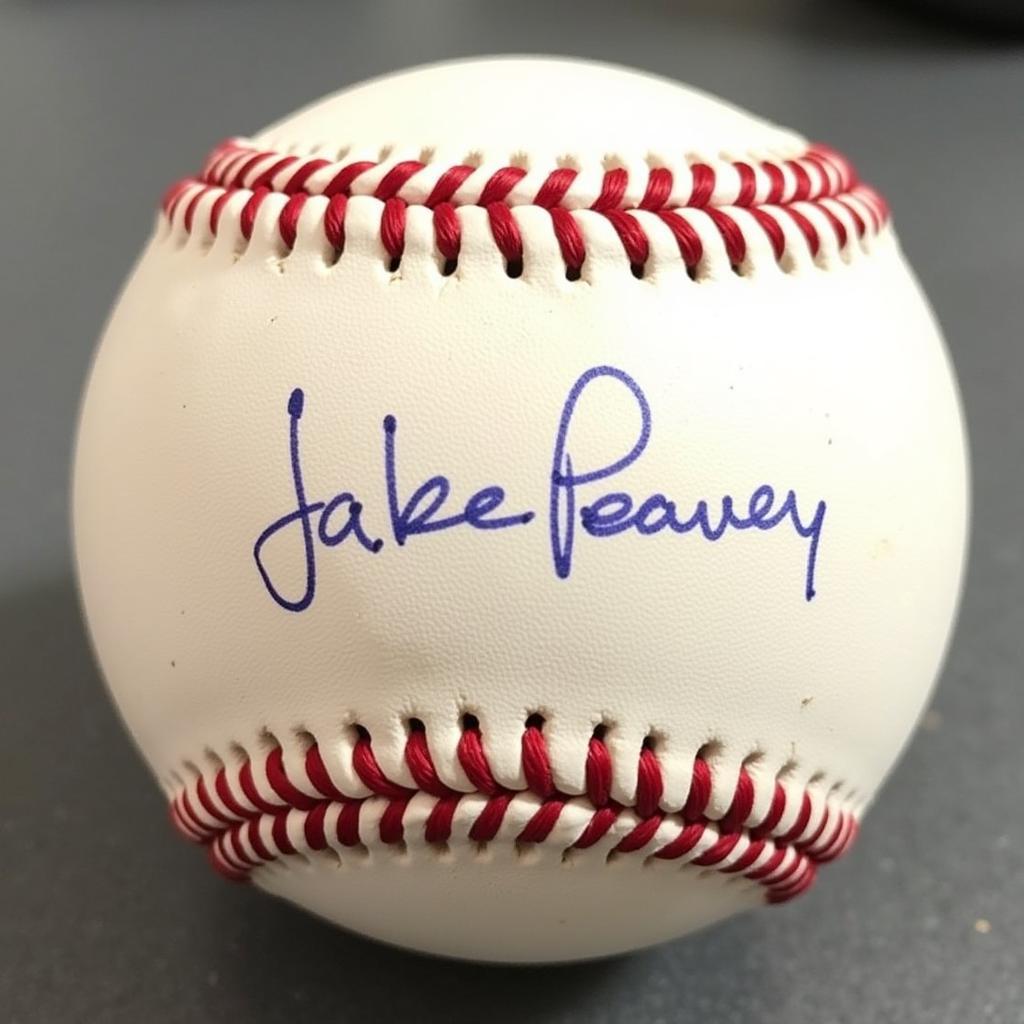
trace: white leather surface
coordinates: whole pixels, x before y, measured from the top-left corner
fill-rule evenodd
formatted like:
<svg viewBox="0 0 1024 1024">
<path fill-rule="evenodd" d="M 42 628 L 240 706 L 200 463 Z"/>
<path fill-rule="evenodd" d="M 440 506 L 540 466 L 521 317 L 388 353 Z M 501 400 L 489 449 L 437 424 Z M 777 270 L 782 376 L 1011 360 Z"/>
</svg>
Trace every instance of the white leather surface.
<svg viewBox="0 0 1024 1024">
<path fill-rule="evenodd" d="M 382 941 L 445 956 L 515 962 L 590 958 L 611 955 L 672 938 L 683 928 L 693 931 L 755 906 L 761 901 L 755 884 L 690 866 L 626 856 L 607 865 L 603 857 L 581 855 L 563 864 L 561 850 L 540 845 L 524 855 L 513 846 L 492 843 L 484 857 L 465 847 L 454 847 L 441 858 L 428 849 L 417 855 L 397 854 L 386 847 L 365 855 L 342 855 L 339 861 L 319 856 L 306 863 L 272 864 L 259 871 L 258 884 L 268 892 L 287 898 L 310 911 Z"/>
<path fill-rule="evenodd" d="M 576 61 L 568 74 L 564 60 L 495 58 L 475 61 L 472 73 L 454 71 L 451 63 L 430 65 L 371 80 L 322 99 L 259 132 L 257 142 L 271 148 L 334 156 L 343 149 L 350 158 L 379 159 L 383 150 L 393 157 L 422 158 L 424 149 L 436 163 L 461 163 L 469 157 L 478 161 L 529 166 L 554 164 L 590 169 L 608 159 L 661 162 L 695 154 L 704 159 L 785 158 L 799 156 L 806 146 L 801 136 L 755 118 L 721 100 L 663 78 L 611 64 Z"/>
<path fill-rule="evenodd" d="M 309 732 L 329 751 L 355 722 L 369 730 L 381 768 L 400 781 L 406 720 L 423 720 L 439 772 L 463 786 L 453 752 L 463 712 L 478 716 L 498 781 L 520 786 L 519 741 L 525 717 L 541 712 L 560 788 L 579 793 L 588 738 L 602 721 L 617 752 L 615 797 L 630 801 L 640 743 L 653 733 L 666 777 L 665 809 L 682 806 L 695 753 L 710 743 L 718 777 L 728 781 L 748 758 L 760 785 L 785 768 L 790 779 L 834 788 L 856 809 L 868 802 L 908 736 L 936 674 L 958 597 L 966 520 L 965 455 L 956 391 L 934 322 L 888 230 L 845 262 L 834 253 L 781 270 L 752 232 L 750 267 L 738 278 L 719 252 L 696 283 L 652 226 L 656 252 L 644 280 L 636 280 L 607 224 L 587 222 L 588 259 L 581 282 L 566 281 L 547 213 L 523 212 L 524 276 L 508 279 L 482 214 L 466 219 L 458 274 L 444 279 L 431 250 L 427 211 L 410 209 L 406 251 L 397 274 L 389 271 L 376 233 L 381 203 L 366 197 L 351 201 L 344 256 L 330 266 L 310 202 L 295 251 L 282 259 L 269 200 L 241 258 L 238 236 L 159 226 L 118 304 L 96 359 L 82 418 L 74 489 L 78 564 L 92 638 L 118 706 L 158 777 L 169 787 L 186 764 L 265 747 L 268 733 L 288 749 Z M 809 543 L 787 526 L 730 533 L 710 544 L 697 534 L 590 538 L 578 527 L 571 577 L 555 576 L 548 532 L 552 452 L 563 402 L 580 373 L 603 364 L 620 368 L 641 387 L 651 408 L 651 442 L 632 466 L 607 481 L 580 487 L 580 505 L 612 490 L 669 495 L 687 516 L 701 497 L 717 510 L 725 493 L 742 508 L 759 484 L 796 492 L 803 520 L 826 501 L 812 602 L 803 593 Z M 317 596 L 303 613 L 287 612 L 270 598 L 252 558 L 257 535 L 296 505 L 288 465 L 288 395 L 305 390 L 300 447 L 310 501 L 350 490 L 364 503 L 363 526 L 385 546 L 374 556 L 352 542 L 317 550 Z M 507 512 L 536 511 L 533 523 L 493 532 L 460 527 L 395 544 L 389 528 L 381 420 L 395 415 L 402 500 L 434 473 L 451 479 L 450 513 L 487 484 L 505 487 Z M 441 126 L 417 131 L 407 101 L 423 93 L 414 77 L 307 112 L 269 134 L 314 147 L 378 125 L 380 146 L 434 139 Z M 345 882 L 319 869 L 320 884 L 278 875 L 267 885 L 343 922 L 422 946 L 414 886 Z M 692 146 L 733 147 L 739 123 L 690 93 L 608 78 L 616 104 L 634 87 L 639 105 L 653 89 L 670 116 L 632 121 L 629 142 L 645 127 L 655 148 Z M 637 438 L 637 405 L 619 383 L 598 380 L 580 403 L 569 438 L 574 465 L 597 467 L 622 456 Z M 623 909 L 604 951 L 654 940 L 704 922 L 684 897 L 671 927 Z M 289 594 L 303 591 L 302 548 L 293 529 L 266 548 L 272 575 Z M 494 144 L 493 105 L 467 101 L 451 138 Z M 472 98 L 494 80 L 493 68 L 452 70 L 444 87 Z M 543 90 L 525 91 L 523 120 L 549 148 Z M 581 913 L 559 948 L 593 954 L 592 925 Z M 540 873 L 531 897 L 540 905 L 567 884 L 565 873 Z M 576 126 L 596 153 L 607 114 Z M 429 893 L 437 870 L 427 857 L 407 868 Z M 751 147 L 782 145 L 772 131 L 750 121 Z M 597 110 L 602 72 L 584 71 L 586 90 Z M 512 882 L 494 912 L 528 897 Z M 376 931 L 365 922 L 372 905 L 393 924 Z M 500 957 L 504 940 L 477 948 Z"/>
</svg>

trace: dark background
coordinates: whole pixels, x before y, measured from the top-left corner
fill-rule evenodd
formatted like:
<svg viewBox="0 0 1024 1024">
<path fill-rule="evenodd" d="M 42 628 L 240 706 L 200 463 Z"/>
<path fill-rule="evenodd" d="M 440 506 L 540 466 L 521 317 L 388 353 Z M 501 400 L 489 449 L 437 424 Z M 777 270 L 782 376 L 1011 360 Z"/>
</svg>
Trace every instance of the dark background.
<svg viewBox="0 0 1024 1024">
<path fill-rule="evenodd" d="M 1021 585 L 1024 511 L 1024 284 L 1022 280 L 1024 71 L 1020 41 L 940 19 L 923 0 L 916 11 L 852 0 L 565 3 L 376 2 L 371 4 L 63 2 L 0 3 L 0 656 L 0 1020 L 13 1022 L 402 1021 L 679 1022 L 937 1022 L 1024 1022 L 1024 682 L 1024 596 Z M 892 202 L 902 240 L 945 326 L 964 392 L 972 443 L 975 497 L 972 559 L 960 625 L 932 708 L 850 857 L 830 869 L 814 892 L 790 906 L 741 918 L 705 934 L 614 962 L 549 969 L 481 967 L 430 960 L 364 942 L 246 888 L 226 885 L 166 826 L 164 802 L 115 719 L 83 638 L 69 566 L 67 472 L 77 396 L 106 309 L 148 231 L 159 194 L 226 135 L 249 132 L 329 90 L 407 64 L 484 52 L 550 52 L 613 59 L 685 80 L 839 147 Z M 570 119 L 580 96 L 552 96 L 552 117 Z M 934 494 L 930 514 L 943 515 L 943 494 Z"/>
</svg>

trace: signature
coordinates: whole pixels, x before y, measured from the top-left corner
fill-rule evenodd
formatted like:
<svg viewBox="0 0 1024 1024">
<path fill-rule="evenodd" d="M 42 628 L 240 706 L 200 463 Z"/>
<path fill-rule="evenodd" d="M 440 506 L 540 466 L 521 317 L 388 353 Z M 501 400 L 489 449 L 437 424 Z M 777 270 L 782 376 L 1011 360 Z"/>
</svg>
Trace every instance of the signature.
<svg viewBox="0 0 1024 1024">
<path fill-rule="evenodd" d="M 606 538 L 632 531 L 644 537 L 664 532 L 681 535 L 695 532 L 707 542 L 718 542 L 728 531 L 771 530 L 787 525 L 808 543 L 803 583 L 805 601 L 814 599 L 817 558 L 827 502 L 819 500 L 808 518 L 802 516 L 795 490 L 788 490 L 780 500 L 772 486 L 760 483 L 742 503 L 727 494 L 712 503 L 702 497 L 681 514 L 677 502 L 659 492 L 640 499 L 624 491 L 609 491 L 581 505 L 582 492 L 621 473 L 642 457 L 652 434 L 652 412 L 646 396 L 635 380 L 619 368 L 598 365 L 582 373 L 569 391 L 559 416 L 548 477 L 548 525 L 551 565 L 558 579 L 571 578 L 579 531 L 593 538 Z M 259 533 L 252 554 L 268 595 L 283 609 L 300 613 L 312 605 L 317 591 L 317 559 L 320 549 L 334 548 L 347 541 L 370 555 L 379 554 L 386 542 L 365 524 L 366 507 L 355 493 L 344 489 L 322 499 L 309 500 L 301 459 L 300 424 L 307 404 L 302 388 L 294 388 L 287 401 L 289 454 L 294 506 Z M 502 530 L 526 527 L 538 517 L 535 510 L 509 511 L 506 490 L 496 483 L 480 488 L 457 510 L 450 507 L 451 483 L 444 475 L 431 476 L 403 499 L 397 465 L 398 421 L 390 413 L 383 418 L 383 472 L 391 540 L 401 548 L 417 535 L 467 528 L 478 530 Z M 601 377 L 616 381 L 630 392 L 640 416 L 640 431 L 626 454 L 606 465 L 590 468 L 575 466 L 567 443 L 579 400 L 590 384 Z M 273 578 L 262 555 L 266 544 L 286 531 L 300 532 L 304 562 L 304 588 L 300 594 L 287 594 Z"/>
</svg>

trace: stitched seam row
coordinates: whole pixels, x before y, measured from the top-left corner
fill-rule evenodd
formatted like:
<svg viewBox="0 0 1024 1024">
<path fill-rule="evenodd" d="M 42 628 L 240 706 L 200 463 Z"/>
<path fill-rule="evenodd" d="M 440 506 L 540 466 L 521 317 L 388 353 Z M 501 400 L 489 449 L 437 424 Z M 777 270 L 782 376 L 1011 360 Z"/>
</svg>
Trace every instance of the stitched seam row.
<svg viewBox="0 0 1024 1024">
<path fill-rule="evenodd" d="M 667 813 L 660 806 L 664 786 L 661 766 L 653 749 L 645 746 L 638 757 L 636 798 L 628 808 L 610 798 L 613 762 L 604 740 L 595 734 L 588 745 L 585 795 L 573 796 L 557 791 L 541 727 L 528 724 L 522 736 L 522 769 L 527 788 L 515 792 L 496 783 L 477 727 L 464 729 L 456 752 L 460 766 L 475 789 L 468 793 L 449 788 L 439 777 L 422 729 L 410 731 L 403 757 L 415 787 L 390 780 L 380 768 L 369 735 L 362 731 L 352 750 L 352 769 L 369 796 L 353 796 L 340 791 L 316 742 L 306 748 L 302 768 L 287 770 L 282 748 L 274 747 L 257 766 L 249 758 L 230 770 L 222 765 L 213 773 L 194 772 L 171 796 L 171 820 L 188 839 L 206 844 L 213 867 L 230 879 L 243 880 L 257 867 L 288 855 L 361 847 L 372 841 L 396 848 L 411 840 L 439 848 L 455 840 L 478 844 L 509 840 L 519 845 L 557 843 L 568 853 L 600 845 L 607 855 L 637 854 L 662 860 L 677 860 L 726 874 L 741 875 L 763 886 L 768 902 L 782 902 L 802 893 L 814 882 L 817 866 L 842 854 L 857 835 L 855 814 L 827 798 L 817 821 L 808 790 L 798 796 L 799 807 L 791 823 L 793 796 L 776 780 L 771 804 L 759 821 L 750 821 L 755 801 L 755 785 L 745 767 L 740 769 L 729 809 L 716 819 L 708 816 L 714 769 L 707 759 L 696 757 L 688 797 L 681 811 Z"/>
<path fill-rule="evenodd" d="M 693 162 L 674 169 L 664 166 L 647 167 L 645 174 L 630 173 L 623 165 L 601 170 L 599 187 L 594 176 L 569 166 L 531 172 L 520 166 L 505 166 L 494 169 L 467 164 L 448 166 L 416 160 L 331 162 L 322 158 L 302 157 L 256 148 L 240 140 L 229 140 L 214 149 L 197 178 L 191 180 L 208 185 L 255 190 L 266 188 L 287 195 L 370 195 L 382 200 L 398 197 L 411 204 L 433 208 L 443 203 L 486 206 L 495 203 L 574 209 L 584 206 L 597 211 L 639 209 L 654 211 L 679 207 L 776 206 L 843 195 L 862 183 L 850 161 L 823 144 L 811 146 L 802 156 L 792 159 L 709 163 Z"/>
<path fill-rule="evenodd" d="M 491 237 L 513 278 L 523 273 L 524 244 L 518 211 L 531 207 L 546 210 L 569 280 L 579 279 L 587 256 L 587 237 L 580 217 L 597 214 L 612 226 L 634 275 L 642 278 L 653 251 L 651 216 L 669 233 L 690 275 L 696 277 L 711 240 L 739 273 L 755 241 L 750 232 L 761 232 L 780 266 L 797 240 L 815 260 L 827 244 L 844 253 L 854 242 L 879 233 L 888 221 L 888 206 L 874 190 L 858 182 L 852 168 L 839 156 L 817 147 L 802 158 L 781 163 L 731 164 L 736 183 L 723 194 L 720 174 L 704 163 L 690 166 L 690 188 L 680 203 L 672 199 L 677 186 L 668 168 L 650 168 L 642 196 L 633 206 L 628 199 L 628 173 L 621 168 L 605 171 L 599 196 L 585 209 L 567 204 L 575 171 L 564 167 L 549 173 L 537 191 L 515 197 L 525 173 L 521 168 L 503 167 L 469 188 L 474 169 L 466 165 L 437 172 L 427 195 L 413 185 L 428 165 L 405 160 L 388 167 L 363 160 L 335 167 L 326 162 L 229 146 L 214 153 L 200 177 L 181 180 L 166 191 L 161 208 L 190 234 L 203 214 L 209 234 L 217 236 L 228 208 L 242 239 L 249 242 L 266 199 L 274 196 L 277 241 L 286 252 L 294 248 L 300 231 L 312 228 L 300 219 L 309 200 L 319 208 L 314 227 L 338 257 L 345 249 L 347 215 L 351 198 L 366 196 L 380 201 L 379 238 L 395 270 L 405 251 L 408 207 L 430 210 L 434 245 L 448 275 L 456 270 L 462 246 L 462 211 L 471 206 L 485 209 Z"/>
</svg>

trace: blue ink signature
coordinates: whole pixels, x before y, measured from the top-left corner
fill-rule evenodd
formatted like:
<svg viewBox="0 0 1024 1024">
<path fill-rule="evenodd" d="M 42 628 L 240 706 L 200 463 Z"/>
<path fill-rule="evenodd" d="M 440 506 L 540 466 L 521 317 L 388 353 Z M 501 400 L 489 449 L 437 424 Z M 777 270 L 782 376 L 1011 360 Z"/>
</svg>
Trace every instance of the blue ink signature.
<svg viewBox="0 0 1024 1024">
<path fill-rule="evenodd" d="M 549 535 L 553 568 L 558 578 L 569 579 L 572 570 L 577 526 L 593 538 L 609 537 L 632 530 L 644 537 L 668 530 L 679 535 L 698 530 L 705 541 L 718 542 L 728 531 L 771 530 L 788 521 L 798 536 L 809 541 L 804 580 L 804 598 L 809 602 L 814 598 L 818 550 L 827 503 L 820 499 L 806 522 L 800 514 L 796 493 L 790 489 L 777 505 L 775 490 L 766 483 L 754 488 L 742 512 L 729 494 L 720 499 L 721 511 L 714 521 L 707 499 L 698 500 L 689 516 L 680 519 L 676 502 L 657 492 L 637 504 L 631 495 L 620 490 L 607 493 L 577 510 L 577 489 L 618 475 L 641 457 L 649 442 L 652 426 L 651 408 L 640 386 L 626 372 L 611 366 L 596 366 L 583 373 L 572 386 L 561 411 L 550 470 Z M 336 547 L 350 537 L 366 552 L 376 555 L 385 544 L 382 538 L 371 538 L 363 524 L 364 504 L 350 491 L 339 491 L 328 500 L 308 501 L 301 460 L 299 423 L 306 407 L 303 390 L 295 387 L 288 400 L 290 466 L 296 507 L 268 525 L 256 540 L 252 553 L 262 580 L 273 601 L 288 611 L 302 612 L 313 603 L 317 584 L 317 545 Z M 396 544 L 403 547 L 410 537 L 465 526 L 479 530 L 499 530 L 528 524 L 536 517 L 533 511 L 501 515 L 496 514 L 507 499 L 505 489 L 497 485 L 484 486 L 468 499 L 460 512 L 438 517 L 451 496 L 451 482 L 443 475 L 434 475 L 418 486 L 405 502 L 400 501 L 396 450 L 397 418 L 390 414 L 384 417 L 384 477 L 391 533 Z M 626 454 L 604 466 L 582 471 L 575 467 L 567 444 L 578 400 L 593 381 L 603 377 L 619 382 L 631 393 L 641 417 L 640 433 Z M 287 597 L 273 581 L 262 556 L 268 541 L 295 525 L 301 533 L 305 566 L 305 588 L 298 598 Z"/>
</svg>

